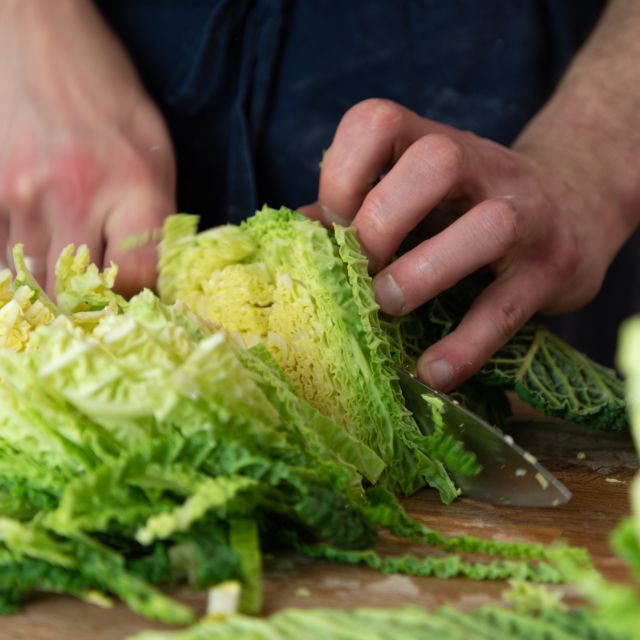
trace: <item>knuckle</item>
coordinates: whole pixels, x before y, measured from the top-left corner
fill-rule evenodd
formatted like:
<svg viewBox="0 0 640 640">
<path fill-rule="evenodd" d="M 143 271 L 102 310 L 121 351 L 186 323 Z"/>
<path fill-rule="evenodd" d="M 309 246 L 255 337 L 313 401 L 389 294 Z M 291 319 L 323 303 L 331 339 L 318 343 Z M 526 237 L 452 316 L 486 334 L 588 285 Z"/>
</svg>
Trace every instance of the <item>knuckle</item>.
<svg viewBox="0 0 640 640">
<path fill-rule="evenodd" d="M 334 159 L 331 155 L 331 147 L 325 157 L 320 174 L 319 183 L 319 200 L 332 208 L 336 208 L 336 203 L 352 202 L 360 204 L 364 195 L 360 193 L 360 185 L 354 180 L 352 171 L 347 167 L 346 169 L 342 158 Z M 337 213 L 343 214 L 347 212 L 337 211 Z M 338 204 L 338 209 L 341 208 Z"/>
<path fill-rule="evenodd" d="M 446 262 L 439 252 L 431 251 L 422 251 L 415 263 L 415 272 L 420 283 L 434 283 L 430 286 L 438 288 L 439 283 L 446 281 L 448 271 Z"/>
<path fill-rule="evenodd" d="M 439 174 L 445 178 L 453 180 L 460 173 L 465 161 L 465 151 L 462 144 L 447 135 L 446 134 L 428 134 L 418 139 L 412 146 L 411 153 L 416 154 L 424 165 L 425 163 L 430 173 L 435 170 Z"/>
<path fill-rule="evenodd" d="M 360 224 L 368 225 L 375 233 L 380 233 L 386 231 L 390 231 L 389 226 L 389 209 L 384 196 L 380 189 L 373 189 L 365 198 L 359 213 Z"/>
<path fill-rule="evenodd" d="M 349 110 L 345 116 L 345 122 L 350 125 L 355 123 L 363 125 L 368 131 L 381 132 L 385 133 L 392 132 L 397 128 L 402 121 L 404 116 L 404 109 L 398 104 L 390 100 L 375 98 L 371 98 L 358 103 Z"/>
<path fill-rule="evenodd" d="M 522 306 L 515 301 L 511 300 L 504 300 L 496 305 L 494 319 L 496 333 L 502 344 L 512 337 L 517 330 L 526 322 L 527 318 Z"/>
<path fill-rule="evenodd" d="M 13 209 L 25 210 L 30 208 L 38 198 L 42 188 L 45 176 L 33 159 L 26 160 L 21 158 L 19 152 L 10 155 L 6 159 L 0 172 L 0 198 L 3 206 Z"/>
<path fill-rule="evenodd" d="M 335 207 L 335 202 L 341 203 L 348 202 L 360 203 L 364 194 L 360 192 L 360 187 L 354 180 L 350 172 L 342 170 L 338 167 L 328 164 L 323 169 L 320 178 L 319 192 L 320 194 L 320 201 Z M 350 212 L 337 211 L 338 214 L 345 215 Z"/>
<path fill-rule="evenodd" d="M 12 209 L 29 211 L 31 206 L 38 196 L 39 188 L 38 180 L 34 172 L 30 171 L 25 171 L 18 173 L 13 173 L 4 180 L 0 189 L 0 194 L 5 205 Z"/>
<path fill-rule="evenodd" d="M 175 187 L 176 175 L 176 164 L 171 145 L 155 144 L 143 150 L 135 149 L 131 150 L 131 159 L 130 159 L 132 174 L 136 181 L 150 184 L 163 185 L 172 191 Z"/>
<path fill-rule="evenodd" d="M 486 202 L 485 217 L 484 222 L 487 230 L 494 239 L 498 241 L 505 251 L 520 243 L 523 237 L 522 219 L 519 211 L 512 201 L 505 198 L 495 198 Z"/>
</svg>

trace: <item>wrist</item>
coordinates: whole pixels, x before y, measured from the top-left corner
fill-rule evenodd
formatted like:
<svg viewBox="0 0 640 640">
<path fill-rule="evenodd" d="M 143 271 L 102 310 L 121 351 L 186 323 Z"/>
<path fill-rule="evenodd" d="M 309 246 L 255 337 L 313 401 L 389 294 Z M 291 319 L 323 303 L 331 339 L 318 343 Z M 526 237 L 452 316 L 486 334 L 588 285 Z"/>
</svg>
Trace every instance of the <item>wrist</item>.
<svg viewBox="0 0 640 640">
<path fill-rule="evenodd" d="M 607 231 L 602 234 L 600 250 L 605 252 L 608 263 L 640 222 L 640 141 L 629 97 L 616 96 L 618 90 L 608 90 L 606 84 L 594 70 L 584 69 L 573 73 L 563 81 L 561 89 L 523 131 L 513 145 L 513 149 L 534 161 L 540 169 L 547 188 L 551 190 L 558 205 L 578 215 L 586 223 Z"/>
<path fill-rule="evenodd" d="M 551 182 L 564 181 L 567 185 L 564 196 L 569 201 L 574 200 L 605 232 L 601 238 L 617 251 L 640 222 L 640 73 L 637 66 L 628 62 L 640 57 L 640 42 L 637 37 L 637 30 L 640 25 L 640 4 L 634 0 L 611 0 L 593 34 L 574 60 L 551 99 L 524 130 L 514 145 L 514 150 L 532 158 L 547 169 Z"/>
</svg>

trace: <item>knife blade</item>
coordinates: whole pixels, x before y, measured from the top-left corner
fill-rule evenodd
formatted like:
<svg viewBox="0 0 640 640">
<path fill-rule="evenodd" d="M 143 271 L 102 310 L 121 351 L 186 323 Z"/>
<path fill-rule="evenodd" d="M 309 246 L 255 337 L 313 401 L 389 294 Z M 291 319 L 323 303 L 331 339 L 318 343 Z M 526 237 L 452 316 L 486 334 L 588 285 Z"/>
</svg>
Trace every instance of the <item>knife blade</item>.
<svg viewBox="0 0 640 640">
<path fill-rule="evenodd" d="M 466 449 L 473 452 L 482 468 L 474 477 L 451 472 L 452 477 L 465 496 L 496 504 L 519 506 L 556 506 L 566 503 L 571 497 L 571 491 L 531 455 L 516 444 L 512 438 L 444 394 L 430 387 L 402 368 L 396 368 L 407 408 L 413 415 L 422 430 L 428 432 L 433 430 L 432 410 L 441 411 L 445 433 L 460 441 Z"/>
</svg>

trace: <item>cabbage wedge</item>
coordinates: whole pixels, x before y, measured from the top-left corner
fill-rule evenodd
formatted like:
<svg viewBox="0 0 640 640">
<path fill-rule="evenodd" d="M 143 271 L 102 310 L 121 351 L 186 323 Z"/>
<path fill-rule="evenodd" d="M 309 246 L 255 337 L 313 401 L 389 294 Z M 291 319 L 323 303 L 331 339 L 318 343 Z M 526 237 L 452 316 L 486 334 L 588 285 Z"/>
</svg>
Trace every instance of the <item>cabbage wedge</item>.
<svg viewBox="0 0 640 640">
<path fill-rule="evenodd" d="M 378 482 L 395 493 L 411 494 L 427 484 L 438 489 L 444 502 L 451 502 L 458 493 L 443 464 L 447 449 L 433 437 L 424 436 L 407 410 L 394 371 L 394 357 L 403 347 L 381 326 L 365 259 L 353 231 L 336 226 L 333 235 L 319 224 L 285 208 L 274 210 L 266 207 L 239 226 L 228 225 L 197 233 L 198 217 L 182 215 L 167 218 L 160 249 L 159 292 L 165 303 L 184 302 L 196 313 L 213 322 L 219 323 L 249 347 L 259 343 L 271 353 L 298 392 L 316 409 L 342 426 L 349 435 L 371 448 L 386 465 L 379 479 L 365 469 L 359 469 L 372 483 Z"/>
</svg>

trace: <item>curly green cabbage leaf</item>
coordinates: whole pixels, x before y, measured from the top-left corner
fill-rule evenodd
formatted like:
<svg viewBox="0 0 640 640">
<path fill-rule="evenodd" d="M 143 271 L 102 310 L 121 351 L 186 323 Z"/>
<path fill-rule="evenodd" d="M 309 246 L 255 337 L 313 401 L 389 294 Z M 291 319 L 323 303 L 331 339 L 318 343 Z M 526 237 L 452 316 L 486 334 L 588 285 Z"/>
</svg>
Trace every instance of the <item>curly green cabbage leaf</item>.
<svg viewBox="0 0 640 640">
<path fill-rule="evenodd" d="M 449 503 L 458 493 L 447 474 L 443 462 L 444 448 L 426 440 L 407 410 L 394 374 L 392 353 L 402 346 L 391 344 L 391 336 L 381 327 L 364 256 L 352 231 L 337 227 L 331 235 L 321 225 L 287 209 L 273 210 L 266 207 L 238 227 L 227 225 L 198 234 L 196 216 L 172 216 L 166 222 L 160 254 L 159 289 L 162 299 L 169 304 L 182 299 L 195 313 L 220 324 L 250 347 L 260 343 L 269 350 L 296 389 L 312 406 L 342 426 L 347 433 L 373 450 L 385 466 L 379 478 L 366 469 L 357 467 L 371 482 L 378 481 L 395 492 L 412 493 L 426 484 L 437 487 L 444 501 Z"/>
</svg>

